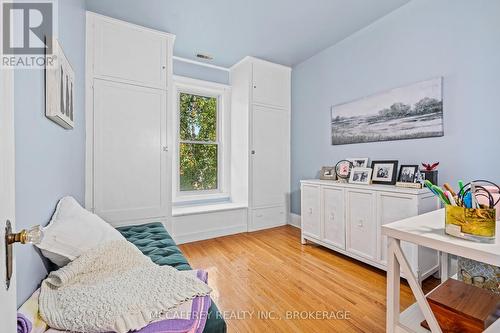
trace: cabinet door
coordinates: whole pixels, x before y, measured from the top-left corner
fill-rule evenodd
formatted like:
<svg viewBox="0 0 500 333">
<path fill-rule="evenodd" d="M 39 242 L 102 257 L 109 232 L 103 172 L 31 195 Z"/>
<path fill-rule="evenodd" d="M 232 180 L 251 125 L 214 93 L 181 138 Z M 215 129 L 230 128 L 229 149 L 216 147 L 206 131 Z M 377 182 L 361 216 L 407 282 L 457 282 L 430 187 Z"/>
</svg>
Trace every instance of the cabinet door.
<svg viewBox="0 0 500 333">
<path fill-rule="evenodd" d="M 347 210 L 346 214 L 347 222 L 347 242 L 346 246 L 348 251 L 363 257 L 373 260 L 377 260 L 377 228 L 375 216 L 375 196 L 374 192 L 358 190 L 346 190 L 347 195 Z"/>
<path fill-rule="evenodd" d="M 378 217 L 380 226 L 417 215 L 417 204 L 416 197 L 410 195 L 379 192 L 378 197 Z M 406 242 L 401 242 L 401 247 L 411 265 L 414 266 L 418 264 L 416 246 Z M 382 235 L 380 245 L 380 261 L 385 265 L 387 261 L 387 237 Z"/>
<path fill-rule="evenodd" d="M 162 148 L 166 143 L 166 91 L 100 80 L 94 80 L 94 184 L 93 188 L 95 212 L 109 222 L 167 216 L 167 182 L 166 153 Z"/>
<path fill-rule="evenodd" d="M 269 105 L 282 108 L 289 108 L 291 91 L 290 75 L 290 71 L 289 69 L 279 65 L 257 61 L 253 63 L 253 102 L 256 103 Z"/>
<path fill-rule="evenodd" d="M 302 233 L 315 238 L 320 239 L 321 229 L 320 220 L 321 222 L 320 211 L 320 186 L 309 185 L 305 184 L 306 185 L 302 185 L 301 192 L 301 223 Z"/>
<path fill-rule="evenodd" d="M 345 250 L 345 230 L 344 207 L 344 192 L 342 189 L 336 188 L 323 187 L 322 191 L 323 195 L 323 218 L 324 224 L 322 241 L 323 240 L 324 242 Z"/>
<path fill-rule="evenodd" d="M 131 25 L 102 18 L 94 18 L 94 43 L 93 47 L 94 61 L 94 75 L 113 80 L 124 80 L 128 82 L 140 85 L 166 89 L 167 83 L 167 53 L 168 41 L 166 37 L 158 33 L 155 33 L 140 27 L 135 27 Z"/>
<path fill-rule="evenodd" d="M 254 106 L 252 114 L 252 150 L 251 161 L 252 165 L 251 174 L 252 183 L 251 194 L 251 203 L 252 207 L 260 207 L 269 206 L 286 205 L 289 188 L 289 120 L 288 113 L 282 110 L 273 109 L 259 106 Z"/>
</svg>

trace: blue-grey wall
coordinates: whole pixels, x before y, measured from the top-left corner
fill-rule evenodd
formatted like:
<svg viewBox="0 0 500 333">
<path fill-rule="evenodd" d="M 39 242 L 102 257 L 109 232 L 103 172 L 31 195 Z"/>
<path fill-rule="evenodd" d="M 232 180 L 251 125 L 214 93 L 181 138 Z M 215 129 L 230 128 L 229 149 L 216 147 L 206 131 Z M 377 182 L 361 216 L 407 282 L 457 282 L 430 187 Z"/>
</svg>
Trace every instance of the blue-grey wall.
<svg viewBox="0 0 500 333">
<path fill-rule="evenodd" d="M 177 60 L 173 60 L 173 70 L 174 74 L 191 78 L 219 83 L 225 84 L 229 84 L 229 72 L 215 68 L 211 68 L 181 61 Z"/>
<path fill-rule="evenodd" d="M 500 1 L 490 0 L 469 1 L 465 0 L 414 0 L 362 30 L 294 67 L 292 74 L 292 212 L 300 215 L 300 201 L 299 180 L 318 177 L 318 170 L 324 165 L 334 165 L 338 160 L 349 157 L 369 157 L 373 159 L 396 159 L 403 163 L 414 164 L 424 161 L 440 161 L 439 175 L 440 183 L 483 178 L 500 181 L 500 156 L 498 147 L 500 143 L 500 42 Z M 445 137 L 439 138 L 334 146 L 330 146 L 330 106 L 410 83 L 438 76 L 444 76 L 444 114 Z"/>
<path fill-rule="evenodd" d="M 44 76 L 42 70 L 15 70 L 15 127 L 16 161 L 16 216 L 17 230 L 39 224 L 44 225 L 48 223 L 58 200 L 64 195 L 72 195 L 82 204 L 84 200 L 85 150 L 84 83 L 85 73 L 85 0 L 59 0 L 59 41 L 75 72 L 76 78 L 75 119 L 75 129 L 67 131 L 45 117 L 45 101 Z M 23 303 L 35 289 L 47 271 L 37 251 L 31 246 L 16 246 L 18 304 Z"/>
</svg>

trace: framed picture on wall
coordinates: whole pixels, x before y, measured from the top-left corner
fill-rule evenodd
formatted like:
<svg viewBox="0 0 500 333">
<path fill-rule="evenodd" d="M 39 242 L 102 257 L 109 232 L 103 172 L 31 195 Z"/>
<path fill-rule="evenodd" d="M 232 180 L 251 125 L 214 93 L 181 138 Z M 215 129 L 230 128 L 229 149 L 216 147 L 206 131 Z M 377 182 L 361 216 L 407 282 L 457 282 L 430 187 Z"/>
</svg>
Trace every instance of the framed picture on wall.
<svg viewBox="0 0 500 333">
<path fill-rule="evenodd" d="M 372 184 L 395 185 L 396 181 L 398 166 L 398 160 L 389 160 L 387 161 L 373 161 L 372 164 L 373 173 L 372 176 Z"/>
<path fill-rule="evenodd" d="M 75 74 L 71 65 L 65 55 L 57 39 L 53 40 L 53 52 L 56 63 L 52 66 L 45 68 L 45 91 L 46 107 L 45 111 L 46 117 L 58 124 L 65 129 L 74 129 L 75 81 Z"/>
<path fill-rule="evenodd" d="M 381 92 L 365 97 L 332 106 L 330 123 L 331 129 L 331 145 L 339 145 L 383 141 L 402 140 L 444 136 L 443 121 L 443 111 L 442 76 L 431 79 L 410 84 Z"/>
</svg>

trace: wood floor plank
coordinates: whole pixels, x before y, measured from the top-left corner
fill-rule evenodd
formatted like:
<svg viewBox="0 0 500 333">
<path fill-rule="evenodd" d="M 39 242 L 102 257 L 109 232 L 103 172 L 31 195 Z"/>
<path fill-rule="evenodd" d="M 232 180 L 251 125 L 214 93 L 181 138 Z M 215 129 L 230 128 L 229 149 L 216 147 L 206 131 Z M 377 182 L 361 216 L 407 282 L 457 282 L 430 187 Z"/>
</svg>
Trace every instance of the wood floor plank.
<svg viewBox="0 0 500 333">
<path fill-rule="evenodd" d="M 300 230 L 289 225 L 257 232 L 240 234 L 181 245 L 180 247 L 193 268 L 208 270 L 209 284 L 213 289 L 212 296 L 225 317 L 229 332 L 364 332 L 368 333 L 385 332 L 386 277 L 385 272 L 320 246 L 300 244 Z M 407 307 L 415 301 L 406 282 L 401 283 L 401 310 Z M 424 282 L 424 291 L 429 291 L 440 282 L 436 279 L 430 278 Z M 340 315 L 350 317 L 341 319 Z"/>
</svg>

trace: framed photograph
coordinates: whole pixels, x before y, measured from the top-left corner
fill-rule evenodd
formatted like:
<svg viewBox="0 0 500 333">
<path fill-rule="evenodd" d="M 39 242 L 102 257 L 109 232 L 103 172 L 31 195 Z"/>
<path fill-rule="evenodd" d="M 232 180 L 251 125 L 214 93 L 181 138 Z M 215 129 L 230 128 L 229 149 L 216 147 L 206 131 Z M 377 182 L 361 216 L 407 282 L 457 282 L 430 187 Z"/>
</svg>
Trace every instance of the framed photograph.
<svg viewBox="0 0 500 333">
<path fill-rule="evenodd" d="M 414 183 L 415 181 L 419 176 L 418 165 L 401 165 L 399 172 L 398 181 L 399 182 L 410 183 Z"/>
<path fill-rule="evenodd" d="M 342 160 L 338 162 L 335 167 L 335 171 L 339 179 L 343 179 L 345 180 L 349 179 L 350 172 L 352 168 L 352 164 L 350 161 L 346 160 Z"/>
<path fill-rule="evenodd" d="M 354 167 L 351 171 L 350 176 L 349 183 L 358 184 L 362 184 L 366 185 L 370 184 L 372 176 L 372 169 L 370 168 L 358 167 Z"/>
<path fill-rule="evenodd" d="M 352 163 L 354 168 L 358 167 L 359 168 L 368 168 L 368 162 L 369 158 L 348 158 L 346 159 Z"/>
<path fill-rule="evenodd" d="M 373 173 L 372 174 L 372 183 L 375 184 L 391 185 L 395 185 L 396 181 L 398 165 L 398 160 L 389 160 L 387 161 L 373 161 L 372 164 Z"/>
<path fill-rule="evenodd" d="M 320 172 L 320 179 L 323 180 L 336 180 L 336 176 L 335 167 L 331 166 L 323 166 Z"/>
<path fill-rule="evenodd" d="M 54 56 L 55 54 L 56 66 L 46 67 L 45 72 L 45 93 L 46 107 L 45 111 L 46 117 L 50 119 L 65 129 L 74 129 L 75 79 L 75 74 L 58 41 L 54 38 L 53 47 Z"/>
<path fill-rule="evenodd" d="M 425 182 L 426 178 L 425 178 L 426 176 L 424 172 L 420 171 L 418 171 L 415 179 L 415 182 L 423 184 Z"/>
</svg>

